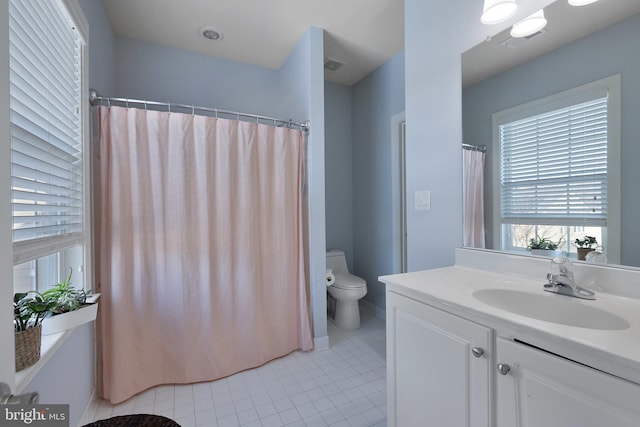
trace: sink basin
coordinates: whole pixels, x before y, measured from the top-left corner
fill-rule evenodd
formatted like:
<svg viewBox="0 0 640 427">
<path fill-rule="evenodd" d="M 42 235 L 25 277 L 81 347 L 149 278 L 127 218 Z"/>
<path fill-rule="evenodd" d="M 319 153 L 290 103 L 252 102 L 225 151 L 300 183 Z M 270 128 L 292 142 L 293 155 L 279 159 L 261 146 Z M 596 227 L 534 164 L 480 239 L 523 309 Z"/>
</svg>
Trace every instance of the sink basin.
<svg viewBox="0 0 640 427">
<path fill-rule="evenodd" d="M 598 301 L 585 301 L 566 296 L 543 292 L 540 288 L 540 294 L 506 289 L 483 289 L 473 293 L 474 298 L 486 304 L 515 314 L 549 322 L 591 329 L 608 330 L 621 330 L 629 328 L 630 324 L 623 318 L 609 312 L 593 306 Z"/>
</svg>

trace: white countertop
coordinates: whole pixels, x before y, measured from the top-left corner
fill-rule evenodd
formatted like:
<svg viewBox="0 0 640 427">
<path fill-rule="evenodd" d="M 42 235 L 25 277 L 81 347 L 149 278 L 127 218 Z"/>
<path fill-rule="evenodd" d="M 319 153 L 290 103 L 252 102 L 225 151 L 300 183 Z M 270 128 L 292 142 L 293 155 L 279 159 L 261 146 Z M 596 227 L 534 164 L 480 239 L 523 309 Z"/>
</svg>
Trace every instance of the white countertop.
<svg viewBox="0 0 640 427">
<path fill-rule="evenodd" d="M 499 336 L 519 339 L 530 344 L 611 374 L 640 384 L 640 300 L 598 291 L 594 302 L 543 292 L 544 275 L 537 280 L 457 265 L 451 267 L 380 277 L 390 291 L 396 292 L 494 329 Z M 473 296 L 474 292 L 483 289 L 510 289 L 544 295 L 550 298 L 563 298 L 570 304 L 587 304 L 614 314 L 628 321 L 629 327 L 622 330 L 605 330 L 591 329 L 549 322 L 519 315 L 493 307 L 478 300 Z"/>
</svg>

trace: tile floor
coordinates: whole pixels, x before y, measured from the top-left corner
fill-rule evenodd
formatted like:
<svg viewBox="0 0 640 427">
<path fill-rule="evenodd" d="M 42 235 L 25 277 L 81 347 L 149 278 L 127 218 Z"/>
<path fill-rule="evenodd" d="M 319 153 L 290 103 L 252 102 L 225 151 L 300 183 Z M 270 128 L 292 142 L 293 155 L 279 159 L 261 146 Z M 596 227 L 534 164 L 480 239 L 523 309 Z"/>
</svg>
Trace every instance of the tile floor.
<svg viewBox="0 0 640 427">
<path fill-rule="evenodd" d="M 146 391 L 118 405 L 112 405 L 105 401 L 94 402 L 85 415 L 87 422 L 132 413 L 153 413 L 174 419 L 183 427 L 270 426 L 314 426 L 357 427 L 386 426 L 385 322 L 362 309 L 362 328 L 349 332 L 341 330 L 329 323 L 330 350 L 306 353 L 296 352 L 258 368 L 242 372 L 218 381 L 190 385 L 160 386 Z"/>
</svg>

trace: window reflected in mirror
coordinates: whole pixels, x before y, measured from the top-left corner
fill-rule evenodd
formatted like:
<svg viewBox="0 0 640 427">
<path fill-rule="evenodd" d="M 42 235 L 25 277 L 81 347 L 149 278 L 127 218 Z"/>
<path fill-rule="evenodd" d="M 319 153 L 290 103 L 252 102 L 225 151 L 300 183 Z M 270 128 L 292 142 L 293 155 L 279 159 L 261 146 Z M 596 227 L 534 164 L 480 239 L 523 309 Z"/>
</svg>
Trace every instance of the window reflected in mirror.
<svg viewBox="0 0 640 427">
<path fill-rule="evenodd" d="M 609 0 L 578 8 L 571 8 L 566 1 L 559 0 L 545 8 L 548 24 L 543 31 L 522 39 L 512 38 L 508 29 L 462 54 L 463 76 L 462 106 L 463 142 L 471 146 L 487 146 L 482 185 L 482 230 L 485 248 L 531 254 L 531 239 L 545 239 L 557 245 L 557 251 L 578 259 L 579 242 L 591 236 L 598 242 L 586 248 L 604 252 L 610 263 L 640 267 L 640 253 L 634 247 L 640 236 L 640 204 L 635 188 L 640 179 L 640 147 L 637 143 L 640 129 L 640 63 L 635 59 L 640 38 L 640 2 Z M 572 129 L 566 124 L 549 123 L 508 130 L 508 126 L 543 115 L 582 107 L 582 129 Z M 615 76 L 619 79 L 618 88 L 611 91 L 606 87 L 599 93 L 591 85 Z M 509 132 L 532 132 L 521 139 L 501 140 Z M 603 102 L 598 106 L 588 106 L 589 102 Z M 511 151 L 504 151 L 505 145 L 512 143 Z"/>
</svg>

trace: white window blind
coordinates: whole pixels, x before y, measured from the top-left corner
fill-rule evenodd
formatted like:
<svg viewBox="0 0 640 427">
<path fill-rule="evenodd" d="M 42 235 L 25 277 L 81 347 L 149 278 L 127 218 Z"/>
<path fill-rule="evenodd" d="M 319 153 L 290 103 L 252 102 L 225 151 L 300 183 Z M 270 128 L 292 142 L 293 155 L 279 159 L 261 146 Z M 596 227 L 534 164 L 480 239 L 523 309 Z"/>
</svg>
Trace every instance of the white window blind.
<svg viewBox="0 0 640 427">
<path fill-rule="evenodd" d="M 14 248 L 18 253 L 25 243 L 44 242 L 38 255 L 42 256 L 81 240 L 83 229 L 82 97 L 82 39 L 63 4 L 58 1 L 9 0 L 11 146 L 12 152 L 12 195 Z"/>
<path fill-rule="evenodd" d="M 502 223 L 514 223 L 572 225 L 579 224 L 599 226 L 607 226 L 607 171 L 608 119 L 607 96 L 575 105 L 504 124 L 499 126 L 501 149 L 501 205 Z"/>
</svg>

